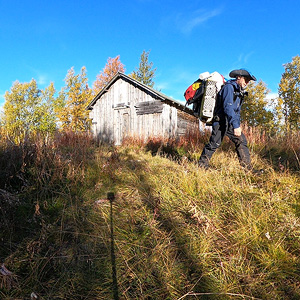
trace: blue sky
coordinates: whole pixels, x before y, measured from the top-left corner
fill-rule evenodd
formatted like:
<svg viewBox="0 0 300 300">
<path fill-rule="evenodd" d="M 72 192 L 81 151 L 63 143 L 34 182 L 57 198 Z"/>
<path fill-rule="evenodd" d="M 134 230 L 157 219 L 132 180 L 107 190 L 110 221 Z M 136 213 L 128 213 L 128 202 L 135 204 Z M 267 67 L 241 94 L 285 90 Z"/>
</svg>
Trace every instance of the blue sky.
<svg viewBox="0 0 300 300">
<path fill-rule="evenodd" d="M 293 57 L 300 54 L 300 20 L 299 22 L 300 1 L 248 0 L 240 1 L 230 0 L 192 0 L 186 1 L 172 0 L 115 0 L 105 1 L 87 0 L 83 1 L 59 0 L 0 0 L 0 75 L 0 105 L 3 105 L 5 92 L 10 89 L 14 81 L 29 82 L 33 77 L 41 90 L 53 82 L 58 92 L 64 84 L 64 79 L 68 71 L 72 66 L 78 74 L 82 66 L 86 66 L 90 87 L 104 67 L 108 58 L 120 55 L 120 60 L 125 66 L 127 75 L 138 67 L 140 56 L 143 50 L 150 51 L 149 59 L 156 69 L 155 88 L 174 99 L 182 101 L 185 88 L 198 77 L 199 73 L 206 71 L 218 71 L 226 77 L 232 69 L 245 68 L 249 70 L 259 79 L 265 82 L 272 93 L 276 93 L 284 69 L 283 64 L 291 62 Z"/>
</svg>

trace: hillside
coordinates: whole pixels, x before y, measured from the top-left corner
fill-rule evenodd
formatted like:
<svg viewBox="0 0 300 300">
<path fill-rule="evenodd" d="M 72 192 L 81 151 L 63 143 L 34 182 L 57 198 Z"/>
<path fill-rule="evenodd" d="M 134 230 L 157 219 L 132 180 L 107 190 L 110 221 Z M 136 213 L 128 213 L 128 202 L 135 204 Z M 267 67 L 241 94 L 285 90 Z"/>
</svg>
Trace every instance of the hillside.
<svg viewBox="0 0 300 300">
<path fill-rule="evenodd" d="M 282 148 L 273 147 L 266 151 L 257 145 L 251 147 L 253 161 L 256 168 L 264 168 L 264 173 L 256 175 L 240 168 L 237 159 L 230 146 L 226 145 L 216 153 L 212 160 L 213 168 L 206 171 L 198 169 L 196 162 L 201 146 L 188 153 L 173 145 L 163 146 L 156 141 L 147 144 L 129 143 L 118 148 L 107 145 L 97 145 L 87 136 L 61 135 L 47 144 L 37 142 L 13 146 L 3 146 L 1 151 L 0 198 L 1 203 L 0 248 L 0 299 L 9 299 L 300 299 L 300 255 L 299 251 L 300 223 L 300 183 L 299 170 L 282 161 Z"/>
</svg>

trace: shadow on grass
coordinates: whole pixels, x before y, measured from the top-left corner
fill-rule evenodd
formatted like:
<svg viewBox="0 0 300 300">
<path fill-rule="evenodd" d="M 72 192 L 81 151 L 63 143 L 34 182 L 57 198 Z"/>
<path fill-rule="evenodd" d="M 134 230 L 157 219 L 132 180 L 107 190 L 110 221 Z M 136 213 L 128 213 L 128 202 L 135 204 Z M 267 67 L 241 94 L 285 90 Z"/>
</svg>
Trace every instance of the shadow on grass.
<svg viewBox="0 0 300 300">
<path fill-rule="evenodd" d="M 177 253 L 176 257 L 180 262 L 183 267 L 181 271 L 184 275 L 186 279 L 184 283 L 184 288 L 180 292 L 182 296 L 192 291 L 199 294 L 198 299 L 212 299 L 210 300 L 220 299 L 220 295 L 217 295 L 216 287 L 217 285 L 212 278 L 207 277 L 204 273 L 202 262 L 197 259 L 189 250 L 189 246 L 187 243 L 187 237 L 182 234 L 179 229 L 183 225 L 179 223 L 166 213 L 162 213 L 160 201 L 153 195 L 153 188 L 148 179 L 147 172 L 143 163 L 135 161 L 134 172 L 139 181 L 137 182 L 135 187 L 140 191 L 140 195 L 144 195 L 141 200 L 147 210 L 151 212 L 155 220 L 159 222 L 159 230 L 165 232 L 167 236 L 171 236 Z M 157 275 L 157 289 L 165 290 L 161 294 L 161 298 L 155 298 L 158 299 L 162 299 L 166 297 L 172 297 L 164 281 L 160 281 Z M 133 161 L 135 158 L 129 155 L 126 158 L 127 161 Z M 155 272 L 151 275 L 155 277 Z"/>
</svg>

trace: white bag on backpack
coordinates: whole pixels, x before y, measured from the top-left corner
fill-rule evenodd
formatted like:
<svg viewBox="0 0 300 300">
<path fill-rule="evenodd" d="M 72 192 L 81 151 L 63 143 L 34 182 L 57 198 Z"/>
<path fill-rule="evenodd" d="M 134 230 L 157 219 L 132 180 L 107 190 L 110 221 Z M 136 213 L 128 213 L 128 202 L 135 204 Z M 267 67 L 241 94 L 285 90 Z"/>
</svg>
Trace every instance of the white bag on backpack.
<svg viewBox="0 0 300 300">
<path fill-rule="evenodd" d="M 214 114 L 214 110 L 218 93 L 225 82 L 224 78 L 221 74 L 217 72 L 213 72 L 205 79 L 206 83 L 205 89 L 205 93 L 204 93 L 201 105 L 199 118 L 202 122 L 209 123 L 212 121 Z"/>
</svg>

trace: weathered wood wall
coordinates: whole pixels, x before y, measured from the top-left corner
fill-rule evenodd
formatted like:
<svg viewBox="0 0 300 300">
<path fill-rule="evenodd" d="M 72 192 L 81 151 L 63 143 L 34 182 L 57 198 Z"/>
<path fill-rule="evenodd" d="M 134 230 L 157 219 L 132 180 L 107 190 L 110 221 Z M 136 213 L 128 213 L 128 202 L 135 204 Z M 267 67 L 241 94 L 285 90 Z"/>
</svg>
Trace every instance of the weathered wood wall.
<svg viewBox="0 0 300 300">
<path fill-rule="evenodd" d="M 160 136 L 165 138 L 178 136 L 184 134 L 189 126 L 195 122 L 195 118 L 160 100 L 156 99 L 155 95 L 143 90 L 139 87 L 119 77 L 110 87 L 107 92 L 103 93 L 94 105 L 90 113 L 92 120 L 92 129 L 94 134 L 101 139 L 112 142 L 116 144 L 120 144 L 125 136 L 137 136 L 141 138 L 146 138 L 152 136 Z"/>
</svg>

